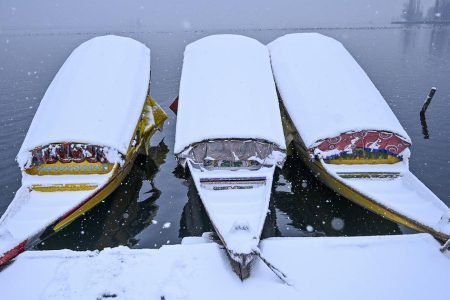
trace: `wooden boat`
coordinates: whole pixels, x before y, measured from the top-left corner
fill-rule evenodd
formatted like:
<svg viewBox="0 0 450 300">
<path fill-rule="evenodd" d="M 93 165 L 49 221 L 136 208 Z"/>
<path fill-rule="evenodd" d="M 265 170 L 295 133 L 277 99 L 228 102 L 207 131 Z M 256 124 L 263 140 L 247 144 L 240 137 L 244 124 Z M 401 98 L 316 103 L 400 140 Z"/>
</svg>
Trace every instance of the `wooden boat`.
<svg viewBox="0 0 450 300">
<path fill-rule="evenodd" d="M 147 147 L 149 139 L 157 129 L 161 127 L 167 116 L 149 95 L 150 65 L 150 50 L 144 45 L 129 38 L 113 36 L 104 36 L 91 39 L 75 49 L 58 72 L 44 96 L 36 113 L 17 157 L 18 163 L 22 171 L 22 185 L 0 220 L 0 265 L 3 265 L 20 253 L 60 230 L 104 199 L 119 185 L 130 170 L 136 157 L 141 150 Z"/>
<path fill-rule="evenodd" d="M 185 52 L 180 87 L 174 151 L 180 164 L 189 169 L 201 199 L 218 235 L 227 249 L 230 257 L 238 263 L 239 272 L 242 277 L 246 277 L 247 266 L 257 251 L 261 233 L 269 206 L 273 176 L 276 166 L 281 167 L 285 159 L 285 142 L 283 134 L 276 91 L 271 71 L 269 54 L 267 48 L 255 40 L 246 37 L 234 35 L 216 35 L 201 39 L 187 46 Z"/>
<path fill-rule="evenodd" d="M 289 142 L 293 140 L 310 168 L 329 187 L 356 203 L 391 220 L 416 230 L 430 233 L 438 239 L 444 241 L 450 238 L 450 209 L 408 170 L 411 140 L 386 102 L 367 75 L 342 45 L 334 39 L 313 33 L 287 35 L 276 40 L 268 45 L 270 52 L 273 71 L 279 94 L 282 100 L 282 112 L 286 137 Z"/>
</svg>

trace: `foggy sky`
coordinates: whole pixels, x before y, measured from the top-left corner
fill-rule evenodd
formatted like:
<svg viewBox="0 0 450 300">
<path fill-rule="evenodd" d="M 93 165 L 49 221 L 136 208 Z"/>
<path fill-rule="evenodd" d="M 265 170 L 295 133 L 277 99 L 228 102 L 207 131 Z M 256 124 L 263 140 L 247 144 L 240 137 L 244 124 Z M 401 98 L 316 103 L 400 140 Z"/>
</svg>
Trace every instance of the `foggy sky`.
<svg viewBox="0 0 450 300">
<path fill-rule="evenodd" d="M 267 0 L 226 0 L 222 1 L 206 0 L 191 1 L 187 0 L 167 0 L 163 1 L 147 0 L 88 0 L 66 1 L 49 0 L 45 1 L 1 0 L 0 5 L 0 32 L 65 31 L 149 31 L 153 32 L 164 31 L 176 31 L 216 29 L 263 29 L 272 28 L 372 26 L 389 26 L 391 21 L 400 19 L 403 7 L 408 0 Z M 424 9 L 433 4 L 435 0 L 420 0 Z"/>
</svg>

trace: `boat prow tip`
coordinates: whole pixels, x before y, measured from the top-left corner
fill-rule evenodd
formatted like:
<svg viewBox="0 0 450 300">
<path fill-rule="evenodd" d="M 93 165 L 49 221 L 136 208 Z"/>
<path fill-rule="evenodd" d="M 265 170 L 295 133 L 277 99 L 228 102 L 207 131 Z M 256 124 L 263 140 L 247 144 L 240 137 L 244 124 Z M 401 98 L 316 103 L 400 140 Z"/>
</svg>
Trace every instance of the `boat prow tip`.
<svg viewBox="0 0 450 300">
<path fill-rule="evenodd" d="M 25 251 L 28 240 L 25 240 L 20 243 L 14 247 L 4 253 L 0 257 L 0 270 L 5 266 L 10 263 L 19 255 Z"/>
</svg>

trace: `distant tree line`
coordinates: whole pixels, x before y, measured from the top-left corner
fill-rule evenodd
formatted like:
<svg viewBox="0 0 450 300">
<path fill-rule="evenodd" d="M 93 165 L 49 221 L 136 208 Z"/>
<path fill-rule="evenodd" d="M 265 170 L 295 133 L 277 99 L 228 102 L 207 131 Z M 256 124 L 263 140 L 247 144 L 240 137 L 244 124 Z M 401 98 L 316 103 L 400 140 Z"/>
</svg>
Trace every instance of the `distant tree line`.
<svg viewBox="0 0 450 300">
<path fill-rule="evenodd" d="M 402 13 L 402 17 L 405 21 L 410 22 L 435 22 L 450 21 L 450 0 L 435 0 L 435 3 L 432 7 L 431 6 L 425 14 L 422 9 L 421 0 L 409 0 L 404 6 Z"/>
</svg>

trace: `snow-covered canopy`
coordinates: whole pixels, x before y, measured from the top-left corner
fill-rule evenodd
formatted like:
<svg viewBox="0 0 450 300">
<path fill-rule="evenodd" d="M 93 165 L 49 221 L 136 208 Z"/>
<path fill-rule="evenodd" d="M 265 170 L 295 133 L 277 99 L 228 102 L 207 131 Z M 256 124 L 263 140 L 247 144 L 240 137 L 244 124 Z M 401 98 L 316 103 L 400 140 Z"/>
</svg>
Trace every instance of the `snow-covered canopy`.
<svg viewBox="0 0 450 300">
<path fill-rule="evenodd" d="M 349 131 L 374 130 L 381 130 L 395 133 L 403 137 L 407 142 L 411 142 L 409 137 L 378 90 L 364 71 L 341 43 L 331 38 L 315 33 L 300 33 L 286 35 L 271 42 L 268 46 L 270 53 L 273 72 L 277 86 L 286 108 L 292 120 L 303 140 L 308 148 L 319 140 L 334 137 Z"/>
<path fill-rule="evenodd" d="M 150 50 L 145 45 L 130 38 L 114 36 L 103 36 L 94 38 L 84 43 L 75 49 L 58 72 L 46 92 L 34 117 L 18 155 L 19 165 L 24 165 L 27 158 L 28 152 L 39 146 L 52 143 L 67 142 L 76 142 L 107 146 L 115 149 L 125 154 L 132 138 L 138 120 L 140 116 L 147 96 L 150 76 Z"/>
<path fill-rule="evenodd" d="M 238 139 L 261 139 L 275 144 L 285 150 L 285 144 L 276 91 L 271 69 L 268 49 L 256 40 L 247 37 L 235 35 L 214 35 L 199 40 L 188 45 L 185 50 L 183 67 L 180 85 L 178 115 L 176 129 L 175 153 L 179 153 L 191 144 L 205 140 L 233 138 Z"/>
</svg>

